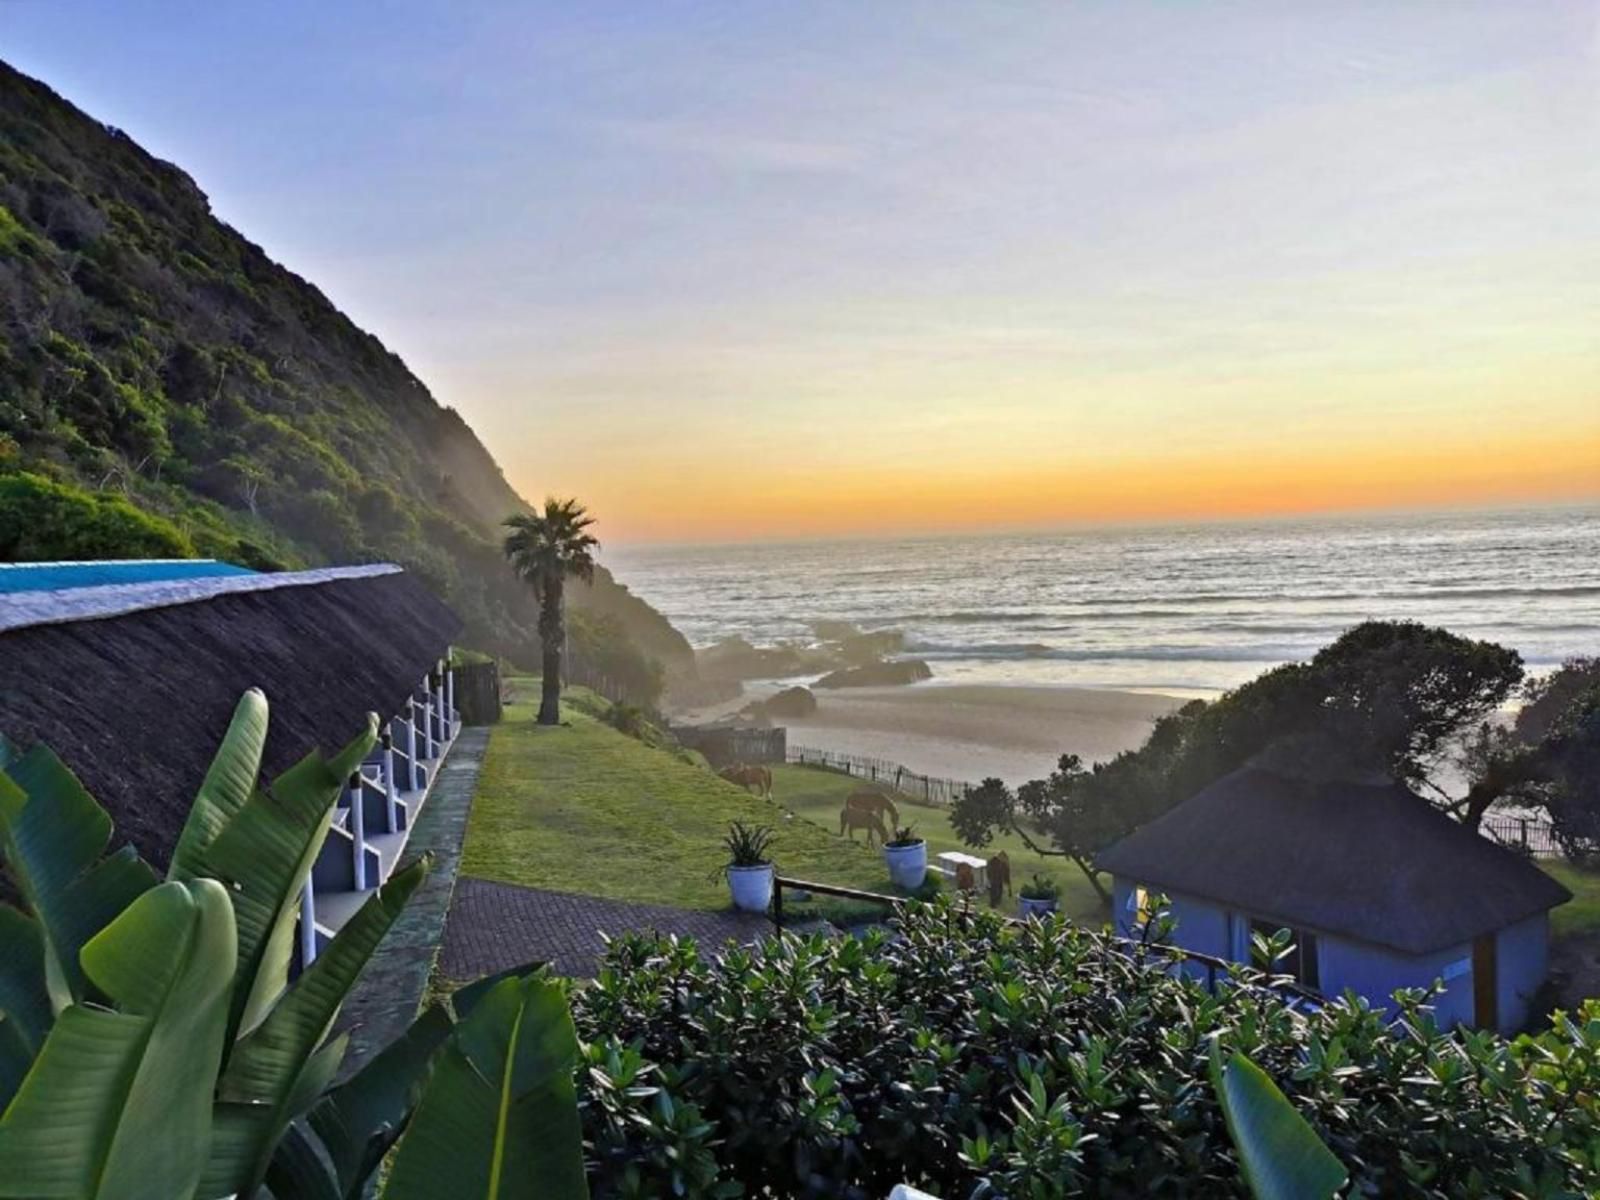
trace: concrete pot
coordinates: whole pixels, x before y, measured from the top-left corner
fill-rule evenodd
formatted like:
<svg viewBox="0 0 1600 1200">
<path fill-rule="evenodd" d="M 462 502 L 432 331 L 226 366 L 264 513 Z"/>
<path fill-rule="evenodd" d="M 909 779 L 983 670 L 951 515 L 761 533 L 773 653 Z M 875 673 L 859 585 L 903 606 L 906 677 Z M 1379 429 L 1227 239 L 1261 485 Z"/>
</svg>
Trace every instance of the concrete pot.
<svg viewBox="0 0 1600 1200">
<path fill-rule="evenodd" d="M 1057 907 L 1057 901 L 1053 899 L 1038 899 L 1023 897 L 1019 897 L 1019 913 L 1022 918 L 1038 917 L 1042 918 L 1055 912 Z"/>
<path fill-rule="evenodd" d="M 734 906 L 743 911 L 761 913 L 767 911 L 772 898 L 775 868 L 772 863 L 743 867 L 733 866 L 727 867 L 727 877 Z"/>
<path fill-rule="evenodd" d="M 885 846 L 883 852 L 891 881 L 900 888 L 913 892 L 923 886 L 927 872 L 927 843 L 920 841 L 906 846 Z"/>
</svg>

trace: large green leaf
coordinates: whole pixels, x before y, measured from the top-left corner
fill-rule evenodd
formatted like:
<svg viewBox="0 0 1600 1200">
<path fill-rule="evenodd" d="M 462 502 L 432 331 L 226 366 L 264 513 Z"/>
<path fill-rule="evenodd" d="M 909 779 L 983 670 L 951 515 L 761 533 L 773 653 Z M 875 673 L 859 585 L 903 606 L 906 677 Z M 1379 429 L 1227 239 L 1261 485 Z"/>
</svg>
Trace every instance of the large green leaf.
<svg viewBox="0 0 1600 1200">
<path fill-rule="evenodd" d="M 258 688 L 244 692 L 192 805 L 184 827 L 174 847 L 168 878 L 181 880 L 204 875 L 204 852 L 255 794 L 269 722 L 267 698 Z"/>
<path fill-rule="evenodd" d="M 53 1014 L 45 978 L 45 947 L 43 933 L 37 921 L 8 906 L 0 905 L 0 1003 L 0 1010 L 26 1047 L 30 1058 L 41 1046 L 53 1020 Z"/>
<path fill-rule="evenodd" d="M 238 976 L 230 1017 L 230 1038 L 257 1025 L 285 989 L 302 886 L 309 874 L 330 823 L 340 789 L 375 743 L 377 719 L 369 714 L 365 731 L 331 760 L 313 753 L 285 772 L 265 791 L 257 790 L 235 810 L 222 828 L 190 856 L 188 869 L 221 880 L 231 889 L 239 932 Z"/>
<path fill-rule="evenodd" d="M 305 1113 L 315 1103 L 337 1069 L 338 1058 L 311 1073 L 323 1076 L 313 1090 L 308 1082 L 308 1062 L 336 1048 L 342 1053 L 343 1042 L 317 1050 L 360 972 L 432 865 L 426 856 L 396 874 L 367 900 L 257 1026 L 235 1045 L 217 1089 L 218 1100 L 228 1109 L 229 1136 L 220 1140 L 207 1171 L 207 1185 L 248 1195 L 264 1179 L 275 1148 L 291 1121 Z"/>
<path fill-rule="evenodd" d="M 193 1194 L 205 1162 L 211 1122 L 211 1097 L 220 1061 L 235 960 L 235 926 L 227 892 L 213 880 L 163 883 L 146 891 L 82 949 L 82 967 L 93 984 L 118 1004 L 118 1012 L 78 1003 L 62 1011 L 17 1095 L 0 1120 L 0 1196 L 21 1198 L 66 1197 L 99 1200 L 180 1200 Z"/>
<path fill-rule="evenodd" d="M 362 1185 L 403 1130 L 423 1078 L 439 1046 L 448 1038 L 454 1025 L 444 1007 L 436 1004 L 419 1017 L 402 1036 L 387 1046 L 350 1079 L 327 1094 L 310 1110 L 309 1121 L 334 1168 L 340 1197 L 351 1200 L 361 1195 Z"/>
<path fill-rule="evenodd" d="M 1239 1153 L 1242 1172 L 1256 1200 L 1328 1200 L 1346 1181 L 1345 1168 L 1262 1069 L 1244 1055 L 1235 1052 L 1224 1069 L 1215 1043 L 1212 1054 L 1212 1079 L 1219 1096 L 1230 1134 Z"/>
<path fill-rule="evenodd" d="M 536 1197 L 545 1200 L 573 1200 L 587 1196 L 573 1072 L 579 1047 L 561 986 L 546 976 L 503 981 L 482 998 L 438 1055 L 415 1112 L 396 1149 L 384 1200 L 436 1200 L 437 1196 L 490 1200 Z"/>
<path fill-rule="evenodd" d="M 57 1011 L 83 997 L 85 980 L 79 954 L 83 945 L 156 881 L 154 875 L 129 846 L 102 860 L 112 833 L 112 821 L 55 754 L 41 745 L 9 761 L 0 779 L 0 852 L 43 932 L 45 974 L 50 997 Z"/>
</svg>

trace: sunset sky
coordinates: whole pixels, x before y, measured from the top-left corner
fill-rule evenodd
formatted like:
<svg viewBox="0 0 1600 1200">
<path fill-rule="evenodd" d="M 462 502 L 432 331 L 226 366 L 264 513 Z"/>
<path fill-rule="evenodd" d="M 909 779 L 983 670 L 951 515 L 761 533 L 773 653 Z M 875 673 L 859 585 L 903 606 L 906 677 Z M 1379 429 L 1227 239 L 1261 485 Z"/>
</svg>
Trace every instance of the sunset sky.
<svg viewBox="0 0 1600 1200">
<path fill-rule="evenodd" d="M 140 4 L 13 0 L 0 5 L 0 55 L 191 172 L 226 218 L 375 332 L 477 429 L 523 494 L 577 493 L 600 515 L 607 538 L 694 540 L 1600 498 L 1600 1 L 1469 4 L 420 4 Z"/>
</svg>

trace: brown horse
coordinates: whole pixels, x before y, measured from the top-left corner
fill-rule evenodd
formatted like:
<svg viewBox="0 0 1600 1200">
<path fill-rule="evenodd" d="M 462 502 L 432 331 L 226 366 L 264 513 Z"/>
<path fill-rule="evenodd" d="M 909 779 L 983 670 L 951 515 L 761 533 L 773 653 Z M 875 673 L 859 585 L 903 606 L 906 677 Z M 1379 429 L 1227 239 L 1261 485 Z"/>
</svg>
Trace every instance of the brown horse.
<svg viewBox="0 0 1600 1200">
<path fill-rule="evenodd" d="M 1002 887 L 1008 895 L 1011 891 L 1011 870 L 1007 852 L 1001 851 L 988 861 L 986 870 L 991 907 L 996 907 L 1001 903 Z"/>
<path fill-rule="evenodd" d="M 845 805 L 848 808 L 872 812 L 882 818 L 887 817 L 889 828 L 897 827 L 899 823 L 898 809 L 885 793 L 875 790 L 865 789 L 853 792 L 846 798 Z"/>
<path fill-rule="evenodd" d="M 735 763 L 718 771 L 719 777 L 744 788 L 754 787 L 758 795 L 769 796 L 772 790 L 772 776 L 769 768 L 756 764 Z"/>
<path fill-rule="evenodd" d="M 856 828 L 864 828 L 867 832 L 867 844 L 871 848 L 875 834 L 880 845 L 887 841 L 887 832 L 880 817 L 876 813 L 862 809 L 852 808 L 847 805 L 840 812 L 840 835 L 845 835 L 848 829 L 848 835 L 853 841 Z"/>
<path fill-rule="evenodd" d="M 955 873 L 955 884 L 957 889 L 965 894 L 976 890 L 976 878 L 972 866 L 964 862 L 956 864 Z"/>
</svg>

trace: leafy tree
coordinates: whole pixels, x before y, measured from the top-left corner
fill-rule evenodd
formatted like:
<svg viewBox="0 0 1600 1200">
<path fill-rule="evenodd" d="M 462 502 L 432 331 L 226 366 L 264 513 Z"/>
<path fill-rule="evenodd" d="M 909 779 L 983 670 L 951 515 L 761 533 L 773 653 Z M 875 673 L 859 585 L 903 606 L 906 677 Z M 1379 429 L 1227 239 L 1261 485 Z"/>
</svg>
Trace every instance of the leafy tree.
<svg viewBox="0 0 1600 1200">
<path fill-rule="evenodd" d="M 1347 759 L 1386 769 L 1417 787 L 1431 787 L 1429 775 L 1463 732 L 1502 703 L 1522 679 L 1521 660 L 1514 651 L 1412 622 L 1368 622 L 1351 629 L 1307 662 L 1275 668 L 1213 702 L 1194 701 L 1158 721 L 1143 746 L 1085 770 L 1075 756 L 1064 756 L 1050 777 L 1023 784 L 1013 795 L 994 779 L 968 793 L 953 807 L 952 824 L 969 844 L 984 845 L 994 828 L 1011 829 L 1039 853 L 1067 857 L 1081 868 L 1104 900 L 1108 896 L 1092 865 L 1099 852 L 1282 740 L 1313 735 L 1338 744 Z"/>
<path fill-rule="evenodd" d="M 592 583 L 595 570 L 593 553 L 600 543 L 585 531 L 595 523 L 578 500 L 548 497 L 542 511 L 516 515 L 503 522 L 512 532 L 505 538 L 503 549 L 516 574 L 529 585 L 539 606 L 538 626 L 542 653 L 542 698 L 537 720 L 542 725 L 558 725 L 563 647 L 565 637 L 564 592 L 568 575 Z"/>
<path fill-rule="evenodd" d="M 1600 659 L 1577 656 L 1549 675 L 1529 683 L 1524 691 L 1527 702 L 1510 729 L 1484 723 L 1463 757 L 1474 781 L 1459 806 L 1463 821 L 1475 827 L 1494 803 L 1510 802 L 1547 811 L 1555 837 L 1565 853 L 1578 862 L 1600 859 Z"/>
</svg>

